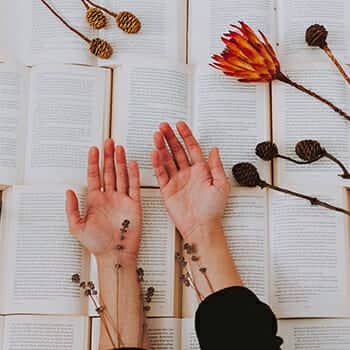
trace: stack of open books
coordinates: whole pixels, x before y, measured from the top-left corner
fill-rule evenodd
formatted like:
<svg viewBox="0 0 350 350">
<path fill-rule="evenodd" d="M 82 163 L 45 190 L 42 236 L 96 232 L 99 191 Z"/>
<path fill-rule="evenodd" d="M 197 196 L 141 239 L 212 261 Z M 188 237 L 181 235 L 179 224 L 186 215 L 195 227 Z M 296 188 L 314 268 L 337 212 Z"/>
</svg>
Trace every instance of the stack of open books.
<svg viewBox="0 0 350 350">
<path fill-rule="evenodd" d="M 98 318 L 76 286 L 71 283 L 71 274 L 81 273 L 83 279 L 97 279 L 94 262 L 69 233 L 64 210 L 66 188 L 74 188 L 84 203 L 87 149 L 93 144 L 101 147 L 105 138 L 111 136 L 127 148 L 128 156 L 139 161 L 142 173 L 144 224 L 140 264 L 145 270 L 145 286 L 153 285 L 156 290 L 150 314 L 149 331 L 153 349 L 199 350 L 193 327 L 193 318 L 197 303 L 191 291 L 182 286 L 174 257 L 182 243 L 165 210 L 148 158 L 152 148 L 152 136 L 161 121 L 175 122 L 186 119 L 206 152 L 215 145 L 220 148 L 228 175 L 233 164 L 242 161 L 254 162 L 263 179 L 325 199 L 338 206 L 349 207 L 347 187 L 350 182 L 337 177 L 338 167 L 327 160 L 301 168 L 281 160 L 271 164 L 257 159 L 254 152 L 256 143 L 267 140 L 276 142 L 282 154 L 293 155 L 295 143 L 303 139 L 317 139 L 349 167 L 350 163 L 350 124 L 325 106 L 296 90 L 278 83 L 254 85 L 238 83 L 209 67 L 210 55 L 221 51 L 220 35 L 235 21 L 244 20 L 254 28 L 263 30 L 277 49 L 284 71 L 300 82 L 327 97 L 345 110 L 350 111 L 350 90 L 320 49 L 309 49 L 304 42 L 304 30 L 313 23 L 325 24 L 330 32 L 329 40 L 337 56 L 345 63 L 350 63 L 350 4 L 348 0 L 327 1 L 323 0 L 105 0 L 100 2 L 109 7 L 133 11 L 143 22 L 142 31 L 133 37 L 111 27 L 94 34 L 85 23 L 84 10 L 79 1 L 51 0 L 51 4 L 87 35 L 103 37 L 115 45 L 115 55 L 108 61 L 96 60 L 89 52 L 82 41 L 64 27 L 38 0 L 1 0 L 0 5 L 0 86 L 0 183 L 3 190 L 0 236 L 0 350 L 27 348 L 34 343 L 37 349 L 51 348 L 82 350 L 98 348 Z M 232 179 L 232 192 L 224 218 L 225 230 L 232 252 L 246 285 L 272 306 L 280 321 L 280 334 L 285 340 L 285 349 L 350 349 L 350 260 L 348 217 L 282 194 L 259 190 L 238 188 Z"/>
</svg>

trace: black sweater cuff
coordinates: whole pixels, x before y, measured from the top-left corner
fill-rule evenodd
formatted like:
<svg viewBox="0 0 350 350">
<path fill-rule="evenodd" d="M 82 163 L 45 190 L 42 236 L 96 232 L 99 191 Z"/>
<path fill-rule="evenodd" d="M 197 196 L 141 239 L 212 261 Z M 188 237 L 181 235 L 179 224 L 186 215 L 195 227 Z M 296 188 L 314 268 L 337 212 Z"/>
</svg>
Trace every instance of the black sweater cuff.
<svg viewBox="0 0 350 350">
<path fill-rule="evenodd" d="M 281 338 L 277 337 L 277 321 L 275 316 L 268 305 L 261 302 L 253 292 L 246 288 L 242 287 L 231 287 L 215 293 L 206 298 L 200 305 L 196 313 L 195 324 L 198 338 L 202 350 L 227 349 L 233 348 L 249 350 L 263 349 L 278 350 L 283 342 Z"/>
</svg>

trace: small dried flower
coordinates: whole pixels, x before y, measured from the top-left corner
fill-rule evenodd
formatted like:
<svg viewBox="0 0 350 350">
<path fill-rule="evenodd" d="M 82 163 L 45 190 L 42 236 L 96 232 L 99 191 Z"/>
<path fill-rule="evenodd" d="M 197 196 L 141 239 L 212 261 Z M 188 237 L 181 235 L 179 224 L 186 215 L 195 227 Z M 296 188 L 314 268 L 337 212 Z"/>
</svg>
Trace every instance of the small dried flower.
<svg viewBox="0 0 350 350">
<path fill-rule="evenodd" d="M 149 287 L 147 290 L 147 295 L 153 296 L 155 292 L 155 288 L 153 287 Z"/>
<path fill-rule="evenodd" d="M 182 257 L 180 252 L 176 252 L 175 255 L 175 259 L 180 260 L 181 260 Z"/>
<path fill-rule="evenodd" d="M 90 289 L 86 289 L 84 292 L 84 295 L 87 296 L 91 296 L 91 294 L 92 294 Z"/>
<path fill-rule="evenodd" d="M 298 156 L 302 159 L 308 161 L 313 161 L 318 159 L 324 155 L 324 150 L 319 142 L 315 140 L 303 140 L 299 142 L 298 142 L 295 148 L 295 151 Z"/>
<path fill-rule="evenodd" d="M 147 295 L 145 299 L 147 303 L 151 303 L 152 299 L 152 297 L 148 295 Z"/>
<path fill-rule="evenodd" d="M 149 312 L 151 309 L 152 308 L 148 305 L 145 305 L 144 307 L 144 311 Z"/>
<path fill-rule="evenodd" d="M 95 286 L 93 282 L 92 281 L 88 281 L 87 285 L 89 289 L 90 288 L 92 290 L 96 289 L 95 288 Z"/>
<path fill-rule="evenodd" d="M 328 32 L 326 28 L 323 25 L 315 24 L 307 28 L 305 35 L 305 39 L 308 45 L 311 46 L 323 48 L 327 46 L 327 42 Z"/>
<path fill-rule="evenodd" d="M 199 270 L 200 272 L 204 274 L 205 272 L 206 274 L 207 269 L 205 267 L 201 267 Z"/>
<path fill-rule="evenodd" d="M 86 282 L 84 281 L 83 280 L 80 284 L 80 288 L 83 289 L 87 288 L 86 287 Z"/>
<path fill-rule="evenodd" d="M 123 221 L 122 226 L 124 228 L 128 228 L 130 224 L 130 221 L 126 219 L 126 220 Z"/>
<path fill-rule="evenodd" d="M 256 167 L 252 164 L 243 162 L 244 163 L 239 163 L 235 165 L 232 169 L 232 172 L 234 177 L 238 183 L 239 185 L 247 187 L 253 187 L 260 186 L 262 183 L 261 179 Z"/>
<path fill-rule="evenodd" d="M 183 280 L 184 284 L 186 287 L 190 287 L 191 286 L 190 282 L 187 278 Z"/>
<path fill-rule="evenodd" d="M 264 141 L 266 142 L 262 142 L 257 145 L 255 151 L 257 156 L 265 161 L 270 161 L 277 157 L 278 157 L 279 153 L 278 149 L 275 143 L 268 141 Z"/>
<path fill-rule="evenodd" d="M 199 257 L 193 255 L 191 258 L 192 261 L 195 262 L 199 261 Z"/>
<path fill-rule="evenodd" d="M 73 274 L 72 277 L 72 282 L 75 283 L 79 284 L 80 282 L 80 275 L 78 274 Z"/>
<path fill-rule="evenodd" d="M 93 28 L 98 30 L 103 28 L 106 26 L 107 22 L 106 16 L 104 15 L 103 11 L 97 8 L 93 7 L 89 7 L 87 10 L 86 15 L 86 19 L 89 25 Z"/>
</svg>

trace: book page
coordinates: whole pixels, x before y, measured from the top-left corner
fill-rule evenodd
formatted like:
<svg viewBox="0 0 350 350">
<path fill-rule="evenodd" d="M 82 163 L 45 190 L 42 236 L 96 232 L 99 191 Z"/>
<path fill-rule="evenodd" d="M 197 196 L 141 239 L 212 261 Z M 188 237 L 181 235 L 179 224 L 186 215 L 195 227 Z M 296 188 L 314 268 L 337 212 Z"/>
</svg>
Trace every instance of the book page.
<svg viewBox="0 0 350 350">
<path fill-rule="evenodd" d="M 296 142 L 306 139 L 318 140 L 327 151 L 343 162 L 348 168 L 350 164 L 350 125 L 347 120 L 316 99 L 282 83 L 276 82 L 273 86 L 273 119 L 274 141 L 278 146 L 280 154 L 286 155 L 300 160 L 295 153 Z M 322 65 L 308 64 L 290 66 L 287 72 L 290 78 L 319 93 L 350 114 L 350 90 L 341 76 L 335 72 L 334 67 L 327 63 Z M 337 182 L 344 183 L 338 175 L 342 170 L 333 162 L 327 159 L 323 159 L 311 165 L 297 165 L 279 158 L 276 162 L 274 179 L 277 184 L 284 185 L 291 183 L 312 183 L 316 177 L 323 183 L 333 184 Z"/>
<path fill-rule="evenodd" d="M 166 318 L 148 318 L 146 321 L 146 327 L 148 334 L 150 342 L 150 350 L 180 350 L 185 349 L 192 350 L 192 348 L 181 348 L 181 325 L 182 323 L 180 319 Z M 101 322 L 99 318 L 92 318 L 92 343 L 91 350 L 99 350 L 98 346 L 99 342 L 100 326 L 100 322 Z"/>
<path fill-rule="evenodd" d="M 142 237 L 138 260 L 138 266 L 143 268 L 144 272 L 144 282 L 142 282 L 143 292 L 144 296 L 148 287 L 155 287 L 155 293 L 152 299 L 151 309 L 146 315 L 150 317 L 174 317 L 178 308 L 177 294 L 175 290 L 177 287 L 175 269 L 175 249 L 176 243 L 175 228 L 169 218 L 162 198 L 158 189 L 141 189 L 142 198 L 143 218 Z M 98 290 L 98 274 L 96 260 L 93 256 L 91 259 L 90 278 L 95 284 Z M 98 316 L 90 302 L 89 307 L 89 314 L 92 316 Z"/>
<path fill-rule="evenodd" d="M 3 279 L 6 283 L 6 295 L 1 306 L 1 313 L 34 313 L 57 314 L 87 314 L 87 300 L 81 297 L 81 293 L 78 286 L 71 281 L 72 274 L 80 273 L 82 280 L 87 280 L 89 265 L 88 256 L 75 238 L 69 233 L 65 210 L 65 196 L 66 186 L 49 187 L 45 186 L 30 187 L 26 186 L 18 186 L 5 192 L 5 202 L 7 221 L 4 243 L 6 247 L 4 259 L 4 272 Z M 79 195 L 82 211 L 84 210 L 83 202 L 85 195 L 84 189 L 74 188 Z"/>
<path fill-rule="evenodd" d="M 254 29 L 263 31 L 271 41 L 274 37 L 273 29 L 275 20 L 274 22 L 273 0 L 222 0 L 218 1 L 214 0 L 189 0 L 189 63 L 196 64 L 200 63 L 205 64 L 209 63 L 211 59 L 211 55 L 220 53 L 223 48 L 223 44 L 221 40 L 222 35 L 232 29 L 230 24 L 238 24 L 238 21 L 244 21 Z"/>
<path fill-rule="evenodd" d="M 188 319 L 182 319 L 182 345 L 181 349 L 185 350 L 200 350 L 200 348 L 194 325 L 194 319 L 190 318 Z"/>
<path fill-rule="evenodd" d="M 183 65 L 171 65 L 159 63 L 161 64 L 128 65 L 120 66 L 115 70 L 114 83 L 115 81 L 113 105 L 112 135 L 119 144 L 126 146 L 129 159 L 137 159 L 141 169 L 141 186 L 157 186 L 157 181 L 154 175 L 150 158 L 150 154 L 154 148 L 153 141 L 153 133 L 159 129 L 159 124 L 164 121 L 168 121 L 174 126 L 179 120 L 184 120 L 190 123 L 191 99 L 190 87 L 191 83 L 190 74 L 190 68 Z"/>
<path fill-rule="evenodd" d="M 329 350 L 333 349 L 340 350 L 348 350 L 350 347 L 350 319 L 311 319 L 305 320 L 279 320 L 279 334 L 284 340 L 283 348 L 290 350 L 312 350 L 325 349 Z"/>
<path fill-rule="evenodd" d="M 4 317 L 4 345 L 3 349 L 10 350 L 18 350 L 22 349 L 41 350 L 53 349 L 68 350 L 88 350 L 88 340 L 89 332 L 88 319 L 83 317 L 69 317 L 55 316 L 57 317 L 28 315 L 29 316 L 8 316 Z"/>
<path fill-rule="evenodd" d="M 233 181 L 231 170 L 234 164 L 242 161 L 255 163 L 264 179 L 269 181 L 271 172 L 270 163 L 258 160 L 255 154 L 255 145 L 262 141 L 270 140 L 270 113 L 269 88 L 267 84 L 246 84 L 240 83 L 209 67 L 202 66 L 196 70 L 193 109 L 195 132 L 204 151 L 208 154 L 211 148 L 219 147 L 224 166 L 229 178 Z"/>
<path fill-rule="evenodd" d="M 303 62 L 325 62 L 329 60 L 325 53 L 319 48 L 312 48 L 308 46 L 305 40 L 305 33 L 308 27 L 314 24 L 320 24 L 325 26 L 329 33 L 327 41 L 334 54 L 341 60 L 345 59 L 349 64 L 350 52 L 350 24 L 348 19 L 350 14 L 350 4 L 348 0 L 338 0 L 332 1 L 332 5 L 326 0 L 277 0 L 278 35 L 278 50 L 282 63 L 287 65 L 297 59 Z"/>
<path fill-rule="evenodd" d="M 29 71 L 27 68 L 18 65 L 7 63 L 1 63 L 0 66 L 0 185 L 11 185 L 23 183 L 24 167 L 24 150 L 26 138 L 26 114 L 28 106 L 28 93 Z"/>
<path fill-rule="evenodd" d="M 44 65 L 33 68 L 32 72 L 30 104 L 29 113 L 25 179 L 25 184 L 55 183 L 86 184 L 86 173 L 88 149 L 94 145 L 102 148 L 109 121 L 110 71 L 107 69 L 90 67 L 55 65 Z"/>
<path fill-rule="evenodd" d="M 8 4 L 8 16 L 12 19 L 7 21 L 7 33 L 12 33 L 12 35 L 7 35 L 7 58 L 14 60 L 30 65 L 41 63 L 72 63 L 89 64 L 93 65 L 97 63 L 96 58 L 89 51 L 89 44 L 71 31 L 49 11 L 41 1 L 35 0 L 1 0 Z M 85 9 L 80 1 L 62 0 L 51 0 L 47 2 L 67 21 L 74 27 L 90 39 L 97 36 L 97 33 L 90 29 L 85 18 Z"/>
<path fill-rule="evenodd" d="M 0 316 L 0 349 L 3 350 L 4 348 L 4 338 L 3 334 L 4 322 L 4 317 L 2 316 Z"/>
<path fill-rule="evenodd" d="M 237 188 L 233 188 L 228 201 L 224 215 L 223 221 L 225 236 L 226 236 L 229 248 L 237 268 L 246 287 L 250 288 L 262 301 L 269 302 L 269 280 L 268 227 L 267 196 L 266 192 L 258 189 Z M 183 317 L 194 317 L 198 304 L 196 300 L 194 291 L 189 288 L 183 287 Z"/>
<path fill-rule="evenodd" d="M 270 245 L 271 267 L 271 301 L 273 309 L 279 318 L 314 317 L 340 317 L 349 315 L 349 262 L 348 219 L 347 215 L 316 206 L 312 207 L 308 201 L 272 191 L 269 193 L 270 205 Z M 290 189 L 313 196 L 339 207 L 347 207 L 346 189 L 331 187 L 327 193 L 327 187 L 319 187 L 307 185 L 303 186 L 296 186 Z"/>
<path fill-rule="evenodd" d="M 136 34 L 131 35 L 124 32 L 118 27 L 113 17 L 108 17 L 108 23 L 106 27 L 100 31 L 99 36 L 111 43 L 114 49 L 114 54 L 110 60 L 99 60 L 99 63 L 104 65 L 113 63 L 130 62 L 131 59 L 136 63 L 147 58 L 158 59 L 163 59 L 171 62 L 186 63 L 186 32 L 187 4 L 187 0 L 150 0 L 146 1 L 138 0 L 104 0 L 98 3 L 115 12 L 124 11 L 130 11 L 138 17 L 142 24 L 141 30 Z"/>
</svg>

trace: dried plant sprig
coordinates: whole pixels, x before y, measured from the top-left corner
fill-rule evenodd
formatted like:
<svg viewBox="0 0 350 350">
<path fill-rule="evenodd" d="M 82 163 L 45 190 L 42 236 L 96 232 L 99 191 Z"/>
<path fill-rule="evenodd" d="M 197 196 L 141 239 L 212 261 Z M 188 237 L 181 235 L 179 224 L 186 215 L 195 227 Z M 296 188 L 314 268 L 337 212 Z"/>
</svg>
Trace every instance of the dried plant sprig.
<svg viewBox="0 0 350 350">
<path fill-rule="evenodd" d="M 175 254 L 175 258 L 178 262 L 179 263 L 181 268 L 184 273 L 181 274 L 180 279 L 184 284 L 186 287 L 190 287 L 195 291 L 197 298 L 200 302 L 201 301 L 205 300 L 202 294 L 198 288 L 191 273 L 188 268 L 188 262 L 186 261 L 184 256 L 182 256 L 180 252 L 176 252 Z"/>
<path fill-rule="evenodd" d="M 258 38 L 254 31 L 244 22 L 239 22 L 241 26 L 231 25 L 236 30 L 231 30 L 223 35 L 222 40 L 226 46 L 224 50 L 221 54 L 216 54 L 212 56 L 213 62 L 211 66 L 222 71 L 225 75 L 237 78 L 241 82 L 249 83 L 266 82 L 270 82 L 274 80 L 278 80 L 299 90 L 317 99 L 328 106 L 343 117 L 350 121 L 350 115 L 325 98 L 300 84 L 296 83 L 281 71 L 280 63 L 272 46 L 264 34 L 259 30 L 262 40 Z"/>
<path fill-rule="evenodd" d="M 104 314 L 106 310 L 104 306 L 103 305 L 99 305 L 98 301 L 96 299 L 97 294 L 98 296 L 98 292 L 95 288 L 95 284 L 91 281 L 85 282 L 86 281 L 81 281 L 80 275 L 79 274 L 75 274 L 73 275 L 72 276 L 72 282 L 79 285 L 80 289 L 82 290 L 84 295 L 90 299 L 94 306 L 95 310 L 99 315 L 101 319 L 103 327 L 104 327 L 108 337 L 110 341 L 114 348 L 117 348 L 108 325 L 108 323 L 106 319 Z"/>
<path fill-rule="evenodd" d="M 297 164 L 303 164 L 301 165 L 313 163 L 321 158 L 322 157 L 316 158 L 318 159 L 299 161 L 285 155 L 280 154 L 277 145 L 274 143 L 269 141 L 265 141 L 258 144 L 257 145 L 255 151 L 256 155 L 260 158 L 265 161 L 270 161 L 276 158 L 279 158 L 287 160 Z"/>
<path fill-rule="evenodd" d="M 87 22 L 93 29 L 97 29 L 97 30 L 101 29 L 105 27 L 107 23 L 107 19 L 102 10 L 95 7 L 91 7 L 85 0 L 81 0 L 81 1 L 84 6 L 86 10 L 86 14 L 85 17 Z"/>
<path fill-rule="evenodd" d="M 55 10 L 50 6 L 46 0 L 40 0 L 49 10 L 52 14 L 56 16 L 66 27 L 76 34 L 87 43 L 89 44 L 89 50 L 93 55 L 102 59 L 109 59 L 113 54 L 113 49 L 110 43 L 100 38 L 96 38 L 90 39 L 75 28 L 70 24 Z"/>
<path fill-rule="evenodd" d="M 326 202 L 322 201 L 315 197 L 313 197 L 300 193 L 296 192 L 283 188 L 270 184 L 265 181 L 261 179 L 257 169 L 253 164 L 245 162 L 237 164 L 233 166 L 232 171 L 234 177 L 239 185 L 246 187 L 259 187 L 262 189 L 267 188 L 300 198 L 304 199 L 309 201 L 311 205 L 316 206 L 320 206 L 332 210 L 343 213 L 350 216 L 350 212 L 342 208 L 337 207 L 330 204 Z"/>
<path fill-rule="evenodd" d="M 95 7 L 100 9 L 105 12 L 111 16 L 115 18 L 117 24 L 120 29 L 129 34 L 134 34 L 139 32 L 141 28 L 142 25 L 140 20 L 132 13 L 128 11 L 114 12 L 98 4 L 97 4 L 90 0 L 86 0 L 88 3 Z"/>
<path fill-rule="evenodd" d="M 184 250 L 187 254 L 191 256 L 191 261 L 196 264 L 197 267 L 199 272 L 202 274 L 206 282 L 211 293 L 214 293 L 214 289 L 211 283 L 207 274 L 207 268 L 206 268 L 201 265 L 199 256 L 196 255 L 196 249 L 194 245 L 189 243 L 184 243 Z"/>
<path fill-rule="evenodd" d="M 338 159 L 326 150 L 326 148 L 322 147 L 318 140 L 303 140 L 298 142 L 295 148 L 296 154 L 302 159 L 310 162 L 311 163 L 316 161 L 322 158 L 327 158 L 335 163 L 343 170 L 343 174 L 338 175 L 345 179 L 350 179 L 350 174 L 345 165 Z"/>
<path fill-rule="evenodd" d="M 318 47 L 323 50 L 335 65 L 342 76 L 349 85 L 350 83 L 350 77 L 345 71 L 340 63 L 335 56 L 332 51 L 329 47 L 327 41 L 328 36 L 328 32 L 324 25 L 317 24 L 313 24 L 306 29 L 305 36 L 305 40 L 309 46 L 314 47 Z"/>
</svg>

